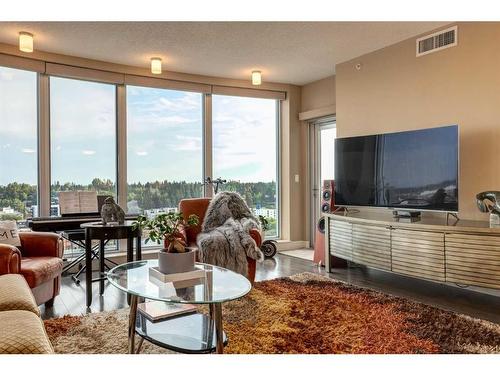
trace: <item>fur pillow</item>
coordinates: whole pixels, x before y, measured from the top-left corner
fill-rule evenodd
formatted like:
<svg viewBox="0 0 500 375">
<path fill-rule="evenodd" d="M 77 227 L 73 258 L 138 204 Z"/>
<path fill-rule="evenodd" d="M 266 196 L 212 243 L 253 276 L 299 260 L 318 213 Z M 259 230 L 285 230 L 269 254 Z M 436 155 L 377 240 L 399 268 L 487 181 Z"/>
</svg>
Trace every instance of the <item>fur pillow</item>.
<svg viewBox="0 0 500 375">
<path fill-rule="evenodd" d="M 257 224 L 258 221 L 252 214 L 249 207 L 240 195 L 235 192 L 220 192 L 212 199 L 207 209 L 202 225 L 202 232 L 207 232 L 223 225 L 230 217 L 236 220 L 247 219 L 253 219 Z"/>
<path fill-rule="evenodd" d="M 236 221 L 232 218 L 228 218 L 224 224 L 210 231 L 201 233 L 197 236 L 197 241 L 200 252 L 200 261 L 206 263 L 223 267 L 246 276 L 248 271 L 247 256 L 258 261 L 263 261 L 264 256 L 260 249 L 256 246 L 255 242 L 248 233 L 249 228 L 253 226 L 250 220 L 243 222 Z"/>
<path fill-rule="evenodd" d="M 0 243 L 15 246 L 21 246 L 21 244 L 16 221 L 12 220 L 8 220 L 4 221 L 0 221 Z"/>
</svg>

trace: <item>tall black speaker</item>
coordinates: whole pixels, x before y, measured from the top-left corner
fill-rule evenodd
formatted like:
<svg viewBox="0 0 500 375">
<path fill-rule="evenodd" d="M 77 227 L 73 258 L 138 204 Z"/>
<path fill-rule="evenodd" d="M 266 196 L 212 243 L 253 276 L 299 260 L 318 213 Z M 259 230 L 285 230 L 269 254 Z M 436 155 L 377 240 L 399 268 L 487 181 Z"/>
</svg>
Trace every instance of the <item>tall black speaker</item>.
<svg viewBox="0 0 500 375">
<path fill-rule="evenodd" d="M 321 212 L 326 213 L 332 212 L 335 210 L 334 187 L 334 180 L 324 180 L 322 184 L 321 195 Z"/>
</svg>

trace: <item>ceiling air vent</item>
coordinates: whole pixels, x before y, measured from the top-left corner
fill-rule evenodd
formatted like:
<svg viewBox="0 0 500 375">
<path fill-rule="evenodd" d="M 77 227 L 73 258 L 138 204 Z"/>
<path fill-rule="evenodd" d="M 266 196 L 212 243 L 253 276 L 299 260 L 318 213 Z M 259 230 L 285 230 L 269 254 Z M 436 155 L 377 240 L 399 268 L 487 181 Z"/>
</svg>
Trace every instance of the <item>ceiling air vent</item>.
<svg viewBox="0 0 500 375">
<path fill-rule="evenodd" d="M 458 30 L 457 25 L 449 28 L 417 39 L 416 42 L 416 55 L 417 57 L 431 53 L 436 52 L 443 49 L 456 46 L 458 39 Z"/>
</svg>

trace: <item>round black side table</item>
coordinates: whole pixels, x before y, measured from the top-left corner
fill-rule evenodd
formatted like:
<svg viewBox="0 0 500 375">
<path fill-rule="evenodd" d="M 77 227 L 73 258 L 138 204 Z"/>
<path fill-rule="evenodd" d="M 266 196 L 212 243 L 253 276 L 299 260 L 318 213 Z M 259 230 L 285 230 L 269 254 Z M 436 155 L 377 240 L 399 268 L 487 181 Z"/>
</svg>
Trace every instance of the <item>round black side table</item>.
<svg viewBox="0 0 500 375">
<path fill-rule="evenodd" d="M 113 224 L 109 223 L 105 225 L 101 222 L 82 223 L 81 228 L 85 230 L 86 280 L 86 304 L 88 309 L 92 302 L 92 281 L 99 281 L 100 285 L 100 294 L 102 295 L 104 291 L 104 282 L 106 278 L 104 274 L 104 247 L 105 241 L 127 239 L 127 262 L 134 262 L 133 251 L 133 247 L 134 237 L 136 240 L 136 260 L 141 260 L 141 234 L 140 230 L 134 230 L 133 225 L 133 221 L 127 220 L 123 223 L 119 224 Z M 99 279 L 92 279 L 92 240 L 100 240 L 99 268 Z"/>
</svg>

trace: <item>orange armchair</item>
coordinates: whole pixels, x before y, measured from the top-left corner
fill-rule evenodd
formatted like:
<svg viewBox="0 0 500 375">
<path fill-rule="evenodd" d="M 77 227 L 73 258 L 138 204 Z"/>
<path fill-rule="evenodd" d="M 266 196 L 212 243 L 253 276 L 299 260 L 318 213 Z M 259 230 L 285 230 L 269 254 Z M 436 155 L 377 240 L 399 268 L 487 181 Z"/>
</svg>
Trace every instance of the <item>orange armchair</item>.
<svg viewBox="0 0 500 375">
<path fill-rule="evenodd" d="M 190 199 L 184 199 L 179 202 L 179 210 L 187 220 L 188 215 L 196 214 L 200 219 L 199 225 L 185 229 L 186 235 L 186 242 L 188 246 L 197 247 L 196 238 L 201 231 L 202 223 L 211 199 L 209 198 L 194 198 Z M 248 279 L 253 283 L 255 279 L 256 269 L 256 260 L 247 257 L 248 265 Z M 260 248 L 262 241 L 261 233 L 255 229 L 251 229 L 249 233 L 254 240 L 258 248 Z"/>
<path fill-rule="evenodd" d="M 52 306 L 55 297 L 59 294 L 63 264 L 62 258 L 63 252 L 63 245 L 61 237 L 55 233 L 32 232 L 19 232 L 21 243 L 20 249 L 14 246 L 4 244 L 0 244 L 0 274 L 19 274 L 23 275 L 31 289 L 38 305 L 44 304 L 48 307 Z"/>
</svg>

